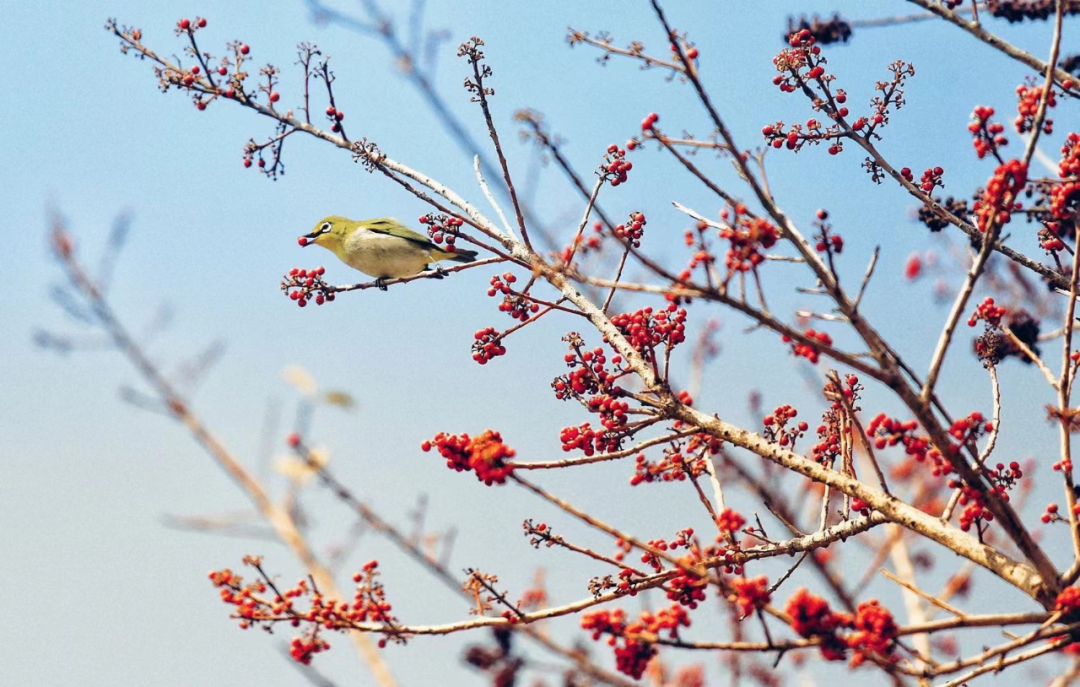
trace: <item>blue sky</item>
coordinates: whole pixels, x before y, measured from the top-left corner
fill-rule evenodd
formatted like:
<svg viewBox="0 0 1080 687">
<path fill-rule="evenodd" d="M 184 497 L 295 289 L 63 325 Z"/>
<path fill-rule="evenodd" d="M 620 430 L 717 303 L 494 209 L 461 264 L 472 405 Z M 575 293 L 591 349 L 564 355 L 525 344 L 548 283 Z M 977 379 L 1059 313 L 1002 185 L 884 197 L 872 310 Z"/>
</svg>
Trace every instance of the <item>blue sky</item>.
<svg viewBox="0 0 1080 687">
<path fill-rule="evenodd" d="M 266 416 L 278 413 L 283 437 L 298 396 L 281 378 L 286 365 L 302 364 L 326 389 L 344 389 L 359 400 L 355 412 L 319 411 L 312 438 L 329 446 L 335 472 L 390 519 L 404 523 L 419 494 L 430 498 L 429 523 L 459 528 L 454 567 L 478 566 L 519 591 L 543 565 L 557 603 L 579 598 L 593 570 L 563 552 L 530 550 L 519 531 L 523 518 L 553 518 L 543 504 L 511 489 L 485 489 L 416 449 L 439 431 L 499 429 L 524 459 L 554 457 L 559 427 L 588 419 L 551 398 L 546 386 L 561 367 L 561 336 L 581 323 L 552 316 L 508 340 L 509 355 L 481 369 L 468 356 L 472 331 L 506 322 L 483 294 L 490 274 L 483 270 L 380 292 L 348 293 L 330 307 L 300 310 L 280 296 L 278 278 L 287 268 L 323 260 L 334 283 L 356 282 L 358 274 L 295 246 L 295 237 L 324 215 L 416 217 L 424 207 L 381 177 L 367 174 L 340 151 L 296 136 L 287 145 L 287 174 L 274 184 L 240 165 L 242 145 L 273 133 L 269 123 L 223 103 L 200 113 L 179 93 L 159 94 L 148 65 L 124 56 L 102 28 L 107 16 L 142 28 L 146 43 L 167 54 L 181 50 L 171 28 L 181 16 L 210 18 L 200 44 L 220 56 L 228 39 L 248 41 L 254 60 L 282 66 L 284 104 L 300 103 L 294 45 L 311 39 L 334 58 L 337 97 L 353 136 L 365 135 L 398 160 L 422 169 L 484 206 L 470 165 L 394 67 L 378 40 L 314 22 L 303 3 L 205 2 L 201 5 L 94 0 L 55 10 L 33 2 L 8 7 L 0 53 L 6 122 L 0 135 L 0 183 L 6 203 L 3 265 L 11 276 L 0 343 L 0 461 L 0 545 L 8 620 L 0 625 L 0 661 L 11 684 L 83 685 L 306 684 L 279 651 L 286 637 L 238 632 L 204 577 L 207 569 L 238 565 L 244 553 L 260 553 L 290 580 L 299 570 L 281 545 L 176 531 L 162 524 L 167 515 L 224 515 L 247 508 L 238 491 L 173 422 L 123 403 L 117 390 L 140 382 L 118 354 L 96 349 L 58 356 L 33 347 L 33 331 L 78 332 L 48 298 L 60 275 L 44 247 L 49 206 L 68 218 L 82 255 L 94 262 L 116 215 L 129 212 L 133 226 L 111 287 L 116 308 L 136 331 L 168 306 L 172 324 L 148 344 L 153 359 L 170 368 L 221 339 L 226 354 L 193 396 L 196 409 L 235 452 L 257 466 Z M 666 130 L 708 135 L 709 125 L 685 86 L 617 60 L 600 67 L 593 50 L 566 46 L 566 27 L 610 31 L 618 44 L 637 39 L 661 53 L 667 47 L 646 3 L 428 1 L 425 28 L 448 32 L 437 53 L 436 87 L 478 140 L 487 142 L 479 112 L 459 86 L 466 72 L 453 54 L 461 40 L 481 35 L 494 72 L 494 114 L 519 181 L 537 164 L 534 150 L 518 143 L 512 113 L 523 106 L 541 111 L 578 169 L 589 171 L 609 143 L 626 141 L 647 112 L 658 111 Z M 1012 112 L 1015 86 L 1029 73 L 943 24 L 927 23 L 858 32 L 850 45 L 826 49 L 852 103 L 865 103 L 889 62 L 901 58 L 916 64 L 906 106 L 887 128 L 883 151 L 913 169 L 944 166 L 949 192 L 967 196 L 992 170 L 974 160 L 965 127 L 976 103 Z M 916 367 L 924 369 L 946 309 L 933 301 L 929 280 L 908 284 L 900 272 L 908 253 L 940 245 L 910 219 L 912 203 L 898 188 L 871 184 L 854 153 L 833 158 L 815 149 L 769 156 L 769 179 L 787 213 L 804 225 L 824 206 L 846 241 L 842 273 L 857 280 L 875 244 L 884 255 L 865 307 Z M 764 124 L 812 117 L 804 100 L 785 96 L 769 84 L 788 10 L 777 5 L 702 3 L 693 8 L 670 3 L 671 20 L 701 46 L 701 73 L 741 145 L 756 145 Z M 819 413 L 820 403 L 803 382 L 804 371 L 771 334 L 745 332 L 746 320 L 701 307 L 691 312 L 692 325 L 720 316 L 723 353 L 709 371 L 699 405 L 745 423 L 747 392 L 760 388 L 767 409 L 788 401 Z M 647 538 L 667 535 L 701 516 L 689 494 L 660 488 L 652 496 L 626 488 L 629 465 L 538 477 L 542 485 Z M 613 217 L 638 209 L 648 215 L 646 246 L 678 266 L 685 218 L 669 206 L 673 200 L 710 214 L 718 210 L 708 192 L 660 154 L 638 153 L 630 186 L 601 198 Z M 351 564 L 379 557 L 398 616 L 411 622 L 444 622 L 466 616 L 466 606 L 384 543 L 368 535 Z M 1013 363 L 1002 367 L 1008 424 L 998 449 L 1004 457 L 1052 457 L 1056 439 L 1040 408 L 1053 399 L 1036 372 Z M 478 636 L 415 643 L 385 652 L 402 684 L 480 684 L 481 678 L 457 666 L 460 647 Z M 966 352 L 966 330 L 943 374 L 944 395 L 957 414 L 990 409 L 986 377 Z M 538 168 L 531 202 L 565 241 L 581 202 L 553 168 Z M 313 488 L 307 495 L 320 548 L 336 542 L 351 524 L 347 511 Z M 319 665 L 343 684 L 368 684 L 341 640 Z M 816 306 L 782 287 L 803 276 L 787 265 L 775 265 L 773 309 Z M 1006 27 L 993 27 L 1039 56 L 1047 51 L 1048 27 Z M 853 18 L 908 13 L 907 2 L 865 4 Z M 698 156 L 725 183 L 736 184 L 728 163 Z M 599 536 L 566 522 L 566 531 L 586 544 L 610 546 Z M 897 409 L 878 389 L 870 391 L 867 406 Z M 813 2 L 800 7 L 825 14 L 848 3 Z M 387 3 L 396 21 L 407 18 L 407 4 Z M 1034 496 L 1032 516 L 1059 491 Z M 1017 226 L 1017 241 L 1030 249 L 1030 232 Z M 1065 552 L 1054 531 L 1047 547 Z"/>
</svg>

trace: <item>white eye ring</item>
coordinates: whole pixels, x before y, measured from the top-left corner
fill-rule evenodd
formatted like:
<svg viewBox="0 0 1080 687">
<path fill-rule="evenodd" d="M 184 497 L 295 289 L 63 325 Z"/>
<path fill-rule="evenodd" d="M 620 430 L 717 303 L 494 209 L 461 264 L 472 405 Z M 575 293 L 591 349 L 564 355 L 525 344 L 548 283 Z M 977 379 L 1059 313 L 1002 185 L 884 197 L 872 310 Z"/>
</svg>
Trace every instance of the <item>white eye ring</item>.
<svg viewBox="0 0 1080 687">
<path fill-rule="evenodd" d="M 325 222 L 320 226 L 320 231 L 323 233 L 329 232 L 332 228 L 330 223 L 329 222 Z"/>
</svg>

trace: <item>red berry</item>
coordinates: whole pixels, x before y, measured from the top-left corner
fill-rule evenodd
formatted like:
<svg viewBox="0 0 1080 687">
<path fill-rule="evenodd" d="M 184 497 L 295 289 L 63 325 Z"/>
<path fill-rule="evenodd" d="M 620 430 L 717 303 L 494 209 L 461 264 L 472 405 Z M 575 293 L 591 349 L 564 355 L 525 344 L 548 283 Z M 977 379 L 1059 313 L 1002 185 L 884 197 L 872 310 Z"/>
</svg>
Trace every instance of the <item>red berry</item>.
<svg viewBox="0 0 1080 687">
<path fill-rule="evenodd" d="M 178 25 L 181 30 L 188 30 L 190 27 L 190 22 L 187 18 L 179 20 Z"/>
<path fill-rule="evenodd" d="M 271 92 L 269 96 L 269 100 L 272 102 L 276 102 L 278 101 L 280 97 L 279 93 L 275 91 L 276 92 Z"/>
<path fill-rule="evenodd" d="M 298 244 L 303 247 L 307 245 L 308 241 L 308 239 L 307 238 L 302 236 L 298 238 Z M 250 166 L 250 161 L 246 161 L 246 166 Z"/>
<path fill-rule="evenodd" d="M 197 22 L 198 27 L 201 28 L 205 28 L 207 24 L 207 20 L 204 18 L 199 18 Z"/>
<path fill-rule="evenodd" d="M 249 46 L 246 44 L 242 44 L 239 49 L 239 52 L 244 55 L 248 54 L 250 50 Z"/>
<path fill-rule="evenodd" d="M 249 168 L 252 164 L 252 160 L 249 158 L 245 158 L 243 162 L 245 168 Z"/>
<path fill-rule="evenodd" d="M 295 433 L 291 433 L 287 438 L 287 442 L 289 446 L 295 448 L 300 445 L 301 441 L 299 434 Z"/>
<path fill-rule="evenodd" d="M 218 74 L 223 76 L 227 74 L 228 72 L 227 68 L 223 66 L 218 68 Z"/>
</svg>

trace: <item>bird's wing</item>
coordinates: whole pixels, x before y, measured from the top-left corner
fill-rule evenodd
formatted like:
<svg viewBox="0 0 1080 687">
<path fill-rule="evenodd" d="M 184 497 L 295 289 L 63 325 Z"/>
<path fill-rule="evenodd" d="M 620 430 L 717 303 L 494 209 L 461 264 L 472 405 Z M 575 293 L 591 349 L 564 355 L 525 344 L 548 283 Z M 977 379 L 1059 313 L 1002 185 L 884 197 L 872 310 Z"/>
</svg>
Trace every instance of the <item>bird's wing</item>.
<svg viewBox="0 0 1080 687">
<path fill-rule="evenodd" d="M 375 219 L 364 220 L 358 223 L 365 228 L 371 231 L 396 237 L 411 241 L 421 245 L 427 248 L 437 248 L 437 246 L 426 237 L 404 226 L 400 221 L 392 218 L 377 218 Z"/>
</svg>

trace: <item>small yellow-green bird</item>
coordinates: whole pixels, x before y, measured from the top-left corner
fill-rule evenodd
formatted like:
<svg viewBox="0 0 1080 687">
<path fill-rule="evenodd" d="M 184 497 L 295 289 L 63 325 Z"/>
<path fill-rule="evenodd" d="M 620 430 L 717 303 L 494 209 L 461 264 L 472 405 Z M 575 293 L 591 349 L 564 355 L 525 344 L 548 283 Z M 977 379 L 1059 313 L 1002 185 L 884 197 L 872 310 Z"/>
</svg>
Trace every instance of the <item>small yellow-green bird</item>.
<svg viewBox="0 0 1080 687">
<path fill-rule="evenodd" d="M 474 251 L 459 249 L 454 252 L 444 250 L 423 235 L 409 229 L 396 219 L 382 218 L 355 221 L 339 216 L 328 216 L 319 221 L 311 232 L 297 239 L 301 246 L 319 245 L 333 252 L 342 262 L 376 279 L 380 289 L 386 290 L 382 280 L 414 275 L 427 269 L 428 265 L 443 260 L 464 263 L 473 261 L 478 254 Z"/>
</svg>

